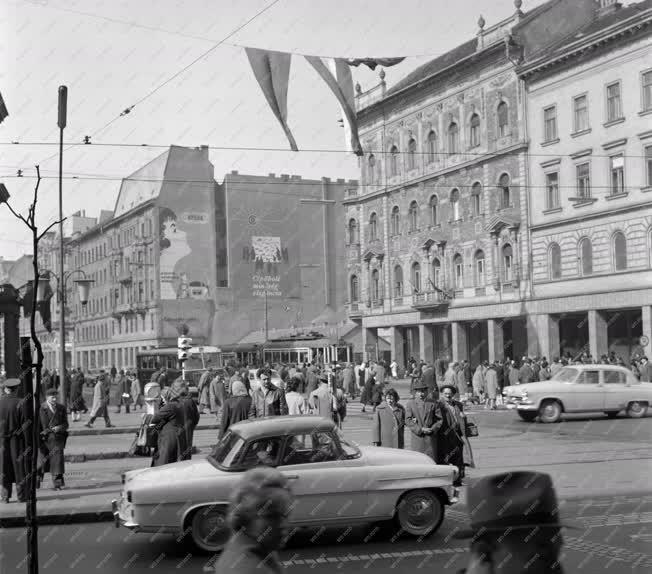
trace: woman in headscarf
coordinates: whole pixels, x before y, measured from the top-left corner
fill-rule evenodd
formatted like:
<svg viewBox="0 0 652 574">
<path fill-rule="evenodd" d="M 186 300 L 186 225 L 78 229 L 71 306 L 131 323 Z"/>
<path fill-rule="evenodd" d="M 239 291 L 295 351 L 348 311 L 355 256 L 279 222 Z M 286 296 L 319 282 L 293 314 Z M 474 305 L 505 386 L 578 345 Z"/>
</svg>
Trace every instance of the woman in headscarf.
<svg viewBox="0 0 652 574">
<path fill-rule="evenodd" d="M 166 387 L 161 392 L 161 399 L 163 404 L 158 413 L 152 417 L 150 424 L 154 426 L 158 435 L 157 446 L 153 455 L 152 466 L 159 466 L 179 461 L 181 453 L 186 452 L 187 448 L 183 423 L 183 415 L 177 392 L 171 387 Z"/>
<path fill-rule="evenodd" d="M 222 416 L 220 424 L 219 438 L 222 437 L 230 426 L 238 422 L 248 419 L 249 410 L 251 405 L 251 399 L 244 382 L 238 380 L 234 380 L 231 385 L 231 396 L 224 401 Z"/>
</svg>

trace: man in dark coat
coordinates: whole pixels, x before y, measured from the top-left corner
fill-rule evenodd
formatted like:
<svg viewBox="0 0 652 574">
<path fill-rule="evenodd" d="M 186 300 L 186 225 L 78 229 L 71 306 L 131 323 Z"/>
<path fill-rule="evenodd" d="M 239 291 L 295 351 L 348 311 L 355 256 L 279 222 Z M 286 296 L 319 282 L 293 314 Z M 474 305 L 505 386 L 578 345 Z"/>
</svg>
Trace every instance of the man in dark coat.
<svg viewBox="0 0 652 574">
<path fill-rule="evenodd" d="M 83 391 L 85 379 L 81 368 L 78 370 L 73 370 L 71 382 L 70 397 L 70 405 L 73 423 L 81 419 L 81 412 L 87 412 L 87 409 L 83 395 Z"/>
<path fill-rule="evenodd" d="M 639 367 L 640 379 L 641 382 L 652 382 L 652 363 L 649 362 L 647 357 L 643 356 L 640 363 Z"/>
<path fill-rule="evenodd" d="M 154 426 L 154 430 L 157 435 L 157 446 L 153 455 L 152 466 L 159 466 L 180 461 L 181 454 L 186 452 L 188 448 L 186 441 L 185 429 L 183 425 L 184 417 L 178 395 L 169 387 L 162 390 L 161 397 L 164 404 L 152 418 L 150 424 Z"/>
<path fill-rule="evenodd" d="M 47 452 L 46 472 L 49 466 L 55 490 L 61 490 L 65 487 L 64 478 L 65 467 L 64 460 L 64 451 L 68 434 L 68 426 L 67 411 L 65 407 L 57 402 L 57 390 L 49 389 L 46 393 L 46 400 L 41 406 L 39 411 L 40 433 L 43 445 Z"/>
<path fill-rule="evenodd" d="M 319 384 L 319 379 L 317 369 L 313 364 L 308 369 L 306 375 L 306 382 L 305 393 L 309 396 L 318 388 Z"/>
<path fill-rule="evenodd" d="M 25 450 L 24 437 L 24 416 L 22 408 L 22 401 L 15 394 L 20 383 L 19 379 L 11 378 L 0 383 L 0 439 L 0 476 L 1 486 L 0 497 L 3 502 L 9 502 L 12 494 L 12 486 L 15 482 L 17 498 L 21 502 L 25 500 L 25 487 L 24 464 L 23 455 Z"/>
<path fill-rule="evenodd" d="M 440 389 L 441 397 L 436 406 L 436 416 L 439 421 L 436 435 L 437 447 L 435 461 L 439 464 L 456 466 L 460 472 L 455 485 L 460 485 L 464 474 L 465 462 L 464 457 L 466 420 L 465 421 L 461 404 L 453 398 L 457 392 L 457 388 L 451 385 L 446 385 Z"/>
<path fill-rule="evenodd" d="M 271 382 L 271 369 L 261 369 L 259 377 L 261 382 L 261 387 L 255 390 L 252 396 L 252 401 L 249 413 L 249 418 L 252 419 L 268 416 L 288 415 L 288 408 L 284 392 Z"/>
<path fill-rule="evenodd" d="M 440 424 L 436 417 L 435 408 L 435 403 L 426 401 L 427 387 L 421 382 L 417 382 L 414 387 L 415 397 L 407 401 L 405 408 L 405 425 L 411 430 L 411 450 L 423 453 L 429 456 L 434 460 L 436 455 L 436 444 L 435 439 L 437 430 Z"/>
<path fill-rule="evenodd" d="M 194 431 L 200 419 L 199 411 L 194 400 L 189 394 L 187 385 L 184 381 L 178 380 L 173 383 L 172 390 L 180 393 L 179 402 L 181 407 L 182 425 L 185 436 L 185 441 L 187 447 L 185 451 L 179 453 L 179 460 L 190 460 L 192 455 Z"/>
<path fill-rule="evenodd" d="M 427 364 L 424 368 L 421 375 L 421 381 L 427 388 L 427 396 L 426 400 L 433 402 L 439 399 L 439 391 L 436 382 L 435 368 L 431 364 Z"/>
<path fill-rule="evenodd" d="M 220 423 L 220 429 L 218 438 L 222 437 L 231 425 L 248 419 L 251 405 L 251 399 L 244 383 L 244 382 L 237 380 L 232 383 L 232 396 L 224 401 L 222 416 Z"/>
<path fill-rule="evenodd" d="M 526 384 L 532 382 L 534 379 L 534 373 L 530 364 L 530 360 L 524 356 L 523 363 L 519 371 L 518 378 L 520 384 Z"/>
<path fill-rule="evenodd" d="M 130 406 L 132 401 L 131 396 L 131 382 L 125 375 L 124 370 L 120 370 L 119 374 L 116 377 L 116 389 L 115 393 L 117 409 L 115 413 L 120 413 L 122 405 L 124 405 L 126 413 L 130 414 Z"/>
</svg>

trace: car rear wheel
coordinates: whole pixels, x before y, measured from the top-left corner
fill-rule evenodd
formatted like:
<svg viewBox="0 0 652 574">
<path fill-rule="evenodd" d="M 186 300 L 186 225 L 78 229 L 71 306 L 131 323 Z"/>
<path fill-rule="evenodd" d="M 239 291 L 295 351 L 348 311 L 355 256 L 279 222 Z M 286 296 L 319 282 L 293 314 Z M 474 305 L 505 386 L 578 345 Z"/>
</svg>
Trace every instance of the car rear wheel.
<svg viewBox="0 0 652 574">
<path fill-rule="evenodd" d="M 631 418 L 641 418 L 645 417 L 649 406 L 645 403 L 635 401 L 628 404 L 626 411 L 627 416 Z"/>
<path fill-rule="evenodd" d="M 527 411 L 518 411 L 518 414 L 521 419 L 527 422 L 533 422 L 537 418 L 538 414 L 537 412 Z"/>
<path fill-rule="evenodd" d="M 562 409 L 561 405 L 558 401 L 554 400 L 548 400 L 543 403 L 540 408 L 538 414 L 540 421 L 544 423 L 556 423 L 561 419 Z"/>
<path fill-rule="evenodd" d="M 616 418 L 619 412 L 620 411 L 605 411 L 605 415 L 610 419 Z"/>
<path fill-rule="evenodd" d="M 223 506 L 206 506 L 195 511 L 192 517 L 190 526 L 192 543 L 199 549 L 205 552 L 215 553 L 221 551 L 227 543 L 230 535 L 230 531 L 226 520 L 227 508 Z"/>
<path fill-rule="evenodd" d="M 444 517 L 444 505 L 439 497 L 434 493 L 428 490 L 422 489 L 408 492 L 401 498 L 397 505 L 395 519 L 399 527 L 405 532 L 414 536 L 426 536 L 435 532 L 440 526 Z"/>
</svg>

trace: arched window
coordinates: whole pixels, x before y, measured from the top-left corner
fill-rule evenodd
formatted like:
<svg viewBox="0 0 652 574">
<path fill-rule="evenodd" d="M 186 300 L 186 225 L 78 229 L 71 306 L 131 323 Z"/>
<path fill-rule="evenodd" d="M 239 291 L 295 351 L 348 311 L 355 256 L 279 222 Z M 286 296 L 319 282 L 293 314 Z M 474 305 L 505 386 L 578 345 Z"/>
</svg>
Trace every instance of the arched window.
<svg viewBox="0 0 652 574">
<path fill-rule="evenodd" d="M 450 198 L 451 220 L 456 221 L 460 219 L 460 195 L 458 189 L 454 189 L 451 191 Z"/>
<path fill-rule="evenodd" d="M 403 297 L 403 275 L 402 268 L 399 264 L 394 267 L 394 297 Z"/>
<path fill-rule="evenodd" d="M 416 231 L 418 228 L 418 205 L 416 201 L 412 201 L 409 208 L 409 227 L 410 231 Z"/>
<path fill-rule="evenodd" d="M 407 169 L 410 170 L 415 169 L 416 165 L 416 161 L 417 143 L 415 139 L 411 138 L 408 143 L 407 164 Z"/>
<path fill-rule="evenodd" d="M 453 259 L 454 283 L 456 289 L 463 289 L 464 285 L 464 274 L 463 259 L 460 254 L 456 254 Z"/>
<path fill-rule="evenodd" d="M 411 277 L 412 289 L 413 293 L 421 293 L 421 274 L 420 263 L 416 262 L 412 264 L 411 273 Z"/>
<path fill-rule="evenodd" d="M 473 184 L 472 189 L 471 197 L 472 203 L 472 212 L 473 216 L 477 216 L 481 215 L 482 211 L 482 188 L 481 183 L 477 182 Z"/>
<path fill-rule="evenodd" d="M 435 287 L 441 288 L 441 263 L 439 259 L 435 258 L 432 263 L 433 273 L 433 283 Z"/>
<path fill-rule="evenodd" d="M 498 189 L 500 196 L 500 205 L 503 209 L 511 207 L 512 202 L 511 200 L 510 179 L 508 174 L 502 174 L 499 179 L 498 185 Z"/>
<path fill-rule="evenodd" d="M 390 166 L 389 164 L 390 172 L 390 177 L 396 176 L 399 172 L 398 165 L 399 150 L 398 150 L 397 146 L 393 145 L 390 150 Z"/>
<path fill-rule="evenodd" d="M 448 131 L 448 150 L 450 154 L 455 154 L 459 152 L 459 129 L 457 124 L 454 122 L 449 125 Z"/>
<path fill-rule="evenodd" d="M 349 222 L 348 229 L 348 244 L 354 245 L 359 243 L 358 228 L 356 219 L 352 218 Z"/>
<path fill-rule="evenodd" d="M 501 101 L 497 108 L 498 126 L 498 137 L 505 137 L 508 133 L 509 118 L 508 117 L 508 105 L 503 101 Z"/>
<path fill-rule="evenodd" d="M 556 243 L 552 243 L 549 248 L 549 255 L 550 275 L 551 279 L 560 279 L 562 274 L 561 269 L 561 251 L 560 246 Z"/>
<path fill-rule="evenodd" d="M 470 147 L 476 147 L 480 145 L 480 118 L 478 114 L 473 114 L 470 119 L 470 133 L 469 131 L 470 139 Z"/>
<path fill-rule="evenodd" d="M 380 301 L 380 277 L 379 272 L 376 268 L 372 271 L 371 282 L 371 297 L 373 301 Z"/>
<path fill-rule="evenodd" d="M 436 195 L 432 195 L 429 202 L 430 212 L 430 224 L 434 226 L 439 224 L 438 200 L 438 198 Z"/>
<path fill-rule="evenodd" d="M 376 213 L 372 213 L 369 220 L 369 239 L 372 241 L 377 239 L 378 238 L 377 231 L 377 215 Z"/>
<path fill-rule="evenodd" d="M 431 130 L 428 135 L 427 140 L 427 162 L 432 163 L 436 160 L 437 148 L 437 137 L 435 131 Z"/>
<path fill-rule="evenodd" d="M 504 281 L 508 282 L 513 280 L 513 252 L 511 244 L 507 244 L 502 248 L 503 270 L 503 277 Z"/>
<path fill-rule="evenodd" d="M 485 274 L 485 256 L 483 250 L 477 250 L 474 256 L 474 262 L 475 284 L 477 287 L 481 287 L 485 286 L 486 282 Z"/>
<path fill-rule="evenodd" d="M 591 275 L 593 271 L 592 262 L 592 245 L 590 239 L 584 237 L 579 244 L 580 272 L 582 276 L 587 276 Z"/>
<path fill-rule="evenodd" d="M 375 172 L 376 160 L 374 154 L 370 154 L 368 158 L 368 180 L 371 185 L 375 182 Z"/>
<path fill-rule="evenodd" d="M 400 211 L 398 206 L 394 206 L 391 213 L 391 235 L 395 236 L 400 234 Z"/>
<path fill-rule="evenodd" d="M 614 233 L 613 240 L 613 253 L 614 267 L 616 271 L 627 270 L 627 244 L 625 235 L 621 231 Z"/>
</svg>

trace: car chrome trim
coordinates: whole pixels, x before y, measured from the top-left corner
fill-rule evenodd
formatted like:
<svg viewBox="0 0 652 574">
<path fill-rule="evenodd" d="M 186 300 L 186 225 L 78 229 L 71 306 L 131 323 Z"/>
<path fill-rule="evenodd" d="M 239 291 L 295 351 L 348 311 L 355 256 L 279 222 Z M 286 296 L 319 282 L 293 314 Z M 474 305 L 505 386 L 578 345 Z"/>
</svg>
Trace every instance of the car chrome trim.
<svg viewBox="0 0 652 574">
<path fill-rule="evenodd" d="M 181 526 L 182 530 L 190 513 L 199 508 L 210 506 L 228 506 L 230 501 L 226 500 L 227 501 L 218 501 L 200 502 L 193 505 L 189 507 L 184 513 L 181 520 Z"/>
</svg>

